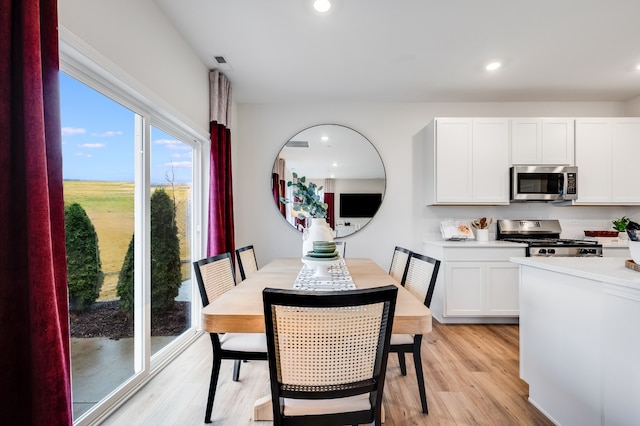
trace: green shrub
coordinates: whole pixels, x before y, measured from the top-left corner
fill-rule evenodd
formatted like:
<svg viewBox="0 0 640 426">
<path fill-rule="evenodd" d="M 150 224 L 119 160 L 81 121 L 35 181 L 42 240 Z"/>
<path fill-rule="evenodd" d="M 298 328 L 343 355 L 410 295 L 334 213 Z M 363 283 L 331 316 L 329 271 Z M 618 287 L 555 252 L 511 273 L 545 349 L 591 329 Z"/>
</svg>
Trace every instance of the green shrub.
<svg viewBox="0 0 640 426">
<path fill-rule="evenodd" d="M 134 302 L 134 236 L 132 236 L 123 263 L 122 267 L 118 275 L 118 281 L 116 289 L 117 295 L 120 299 L 120 307 L 129 312 L 133 312 Z"/>
<path fill-rule="evenodd" d="M 151 231 L 151 302 L 152 314 L 164 312 L 172 308 L 182 282 L 182 277 L 180 265 L 180 252 L 178 230 L 175 218 L 175 205 L 164 189 L 160 188 L 154 191 L 150 201 Z M 134 290 L 134 274 L 133 237 L 118 278 L 117 293 L 120 298 L 122 308 L 129 311 L 133 311 Z"/>
<path fill-rule="evenodd" d="M 104 280 L 104 276 L 101 267 L 97 233 L 90 219 L 80 204 L 74 203 L 65 207 L 66 253 L 69 296 L 70 309 L 82 311 L 89 309 L 98 298 L 100 289 Z"/>
</svg>

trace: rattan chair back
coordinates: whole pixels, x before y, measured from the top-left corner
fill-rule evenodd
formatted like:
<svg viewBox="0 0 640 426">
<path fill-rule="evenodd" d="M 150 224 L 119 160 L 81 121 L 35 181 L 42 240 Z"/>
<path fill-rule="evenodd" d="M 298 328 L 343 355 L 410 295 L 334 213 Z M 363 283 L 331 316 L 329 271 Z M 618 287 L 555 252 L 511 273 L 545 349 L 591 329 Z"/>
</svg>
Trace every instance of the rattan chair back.
<svg viewBox="0 0 640 426">
<path fill-rule="evenodd" d="M 232 261 L 231 254 L 227 252 L 222 254 L 204 259 L 194 262 L 194 269 L 203 305 L 205 307 L 226 292 L 235 286 L 235 273 Z"/>
<path fill-rule="evenodd" d="M 425 304 L 425 306 L 430 307 L 430 305 L 440 265 L 440 261 L 424 255 L 416 253 L 411 253 L 403 283 L 406 289 Z"/>
<path fill-rule="evenodd" d="M 257 271 L 258 267 L 254 249 L 253 245 L 249 245 L 235 250 L 239 268 L 241 279 L 244 280 L 253 273 Z"/>
<path fill-rule="evenodd" d="M 316 293 L 266 288 L 263 293 L 269 365 L 274 413 L 274 424 L 354 424 L 375 422 L 380 425 L 382 395 L 397 292 L 396 285 L 369 289 Z M 317 400 L 333 400 L 352 397 L 363 394 L 368 401 L 366 409 L 359 408 L 355 411 L 341 412 L 318 412 Z M 314 400 L 311 411 L 300 414 L 300 406 L 308 400 Z M 288 401 L 297 400 L 290 404 L 296 408 L 288 408 Z"/>
<path fill-rule="evenodd" d="M 409 258 L 412 252 L 405 248 L 396 245 L 393 255 L 390 268 L 389 273 L 396 281 L 401 282 L 403 281 L 408 265 Z"/>
</svg>

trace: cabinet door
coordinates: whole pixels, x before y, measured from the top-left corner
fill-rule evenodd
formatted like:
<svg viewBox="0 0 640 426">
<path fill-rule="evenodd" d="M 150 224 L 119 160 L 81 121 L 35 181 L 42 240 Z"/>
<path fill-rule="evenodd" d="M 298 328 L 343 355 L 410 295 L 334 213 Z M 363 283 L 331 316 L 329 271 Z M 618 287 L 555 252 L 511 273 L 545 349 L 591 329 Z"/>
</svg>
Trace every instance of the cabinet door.
<svg viewBox="0 0 640 426">
<path fill-rule="evenodd" d="M 511 120 L 511 146 L 512 152 L 511 161 L 512 165 L 536 165 L 540 164 L 557 165 L 573 165 L 575 144 L 574 133 L 574 119 L 560 118 L 519 118 Z"/>
<path fill-rule="evenodd" d="M 541 149 L 541 164 L 558 165 L 574 165 L 574 148 L 575 144 L 574 131 L 574 119 L 554 119 L 550 118 L 542 120 Z"/>
<path fill-rule="evenodd" d="M 576 120 L 576 146 L 575 150 L 576 164 L 578 168 L 578 180 L 577 185 L 578 198 L 574 204 L 606 203 L 611 201 L 612 181 L 612 142 L 611 119 L 582 119 Z"/>
<path fill-rule="evenodd" d="M 541 120 L 532 118 L 511 119 L 511 150 L 512 154 L 511 161 L 513 165 L 533 165 L 541 163 L 542 153 L 542 149 L 541 138 L 542 134 L 541 125 Z"/>
<path fill-rule="evenodd" d="M 509 161 L 510 157 L 509 136 L 509 119 L 498 119 L 473 119 L 472 152 L 472 190 L 474 203 L 489 204 L 509 204 Z"/>
<path fill-rule="evenodd" d="M 614 203 L 640 203 L 640 119 L 634 118 L 627 119 L 614 119 L 612 127 L 612 147 L 611 158 L 612 164 L 611 168 L 612 176 L 612 193 L 611 198 Z"/>
<path fill-rule="evenodd" d="M 447 262 L 445 267 L 446 277 L 446 289 L 445 310 L 446 316 L 478 316 L 483 314 L 483 262 Z"/>
<path fill-rule="evenodd" d="M 462 119 L 448 118 L 436 120 L 436 203 L 465 203 L 472 200 L 472 163 L 471 159 L 472 149 L 472 119 Z"/>
<path fill-rule="evenodd" d="M 514 316 L 519 315 L 519 265 L 506 262 L 497 262 L 495 263 L 489 263 L 485 266 L 486 270 L 486 281 L 484 298 L 485 302 L 485 314 L 492 316 Z"/>
</svg>

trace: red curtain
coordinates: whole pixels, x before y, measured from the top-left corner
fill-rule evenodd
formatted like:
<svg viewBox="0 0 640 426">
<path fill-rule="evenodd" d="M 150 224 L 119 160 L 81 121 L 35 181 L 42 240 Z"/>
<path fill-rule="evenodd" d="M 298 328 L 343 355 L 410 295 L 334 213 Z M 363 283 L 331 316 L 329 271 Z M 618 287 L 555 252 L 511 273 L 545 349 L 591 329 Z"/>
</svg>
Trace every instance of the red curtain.
<svg viewBox="0 0 640 426">
<path fill-rule="evenodd" d="M 210 126 L 211 141 L 209 207 L 207 256 L 213 256 L 227 252 L 233 253 L 235 249 L 234 238 L 233 204 L 232 187 L 231 154 L 231 143 L 230 130 L 214 121 Z"/>
<path fill-rule="evenodd" d="M 72 423 L 66 263 L 58 70 L 57 0 L 0 0 L 0 137 L 0 248 L 0 342 L 3 348 L 0 354 L 0 410 L 3 424 L 27 425 L 32 424 L 67 425 Z"/>
<path fill-rule="evenodd" d="M 334 211 L 335 207 L 335 193 L 328 193 L 324 192 L 324 202 L 328 204 L 327 211 L 327 221 L 330 228 L 335 230 L 335 215 Z"/>
</svg>

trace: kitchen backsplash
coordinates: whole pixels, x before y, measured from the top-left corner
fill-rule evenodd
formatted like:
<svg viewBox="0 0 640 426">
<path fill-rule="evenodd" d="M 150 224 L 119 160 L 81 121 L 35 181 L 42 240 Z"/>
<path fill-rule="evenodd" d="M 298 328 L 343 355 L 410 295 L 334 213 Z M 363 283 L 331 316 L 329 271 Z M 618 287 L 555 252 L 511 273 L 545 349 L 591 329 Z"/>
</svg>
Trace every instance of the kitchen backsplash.
<svg viewBox="0 0 640 426">
<path fill-rule="evenodd" d="M 489 239 L 495 239 L 496 229 L 496 220 L 501 219 L 559 219 L 562 229 L 561 238 L 572 239 L 583 239 L 585 230 L 613 230 L 612 221 L 624 215 L 629 217 L 636 222 L 640 222 L 640 207 L 629 208 L 599 207 L 558 207 L 542 204 L 538 205 L 531 203 L 524 206 L 494 207 L 451 207 L 441 206 L 427 207 L 427 211 L 432 217 L 422 219 L 422 240 L 441 240 L 440 224 L 441 220 L 464 220 L 471 221 L 481 217 L 492 218 L 493 222 L 489 229 Z M 576 216 L 582 216 L 582 219 L 575 219 Z"/>
</svg>

